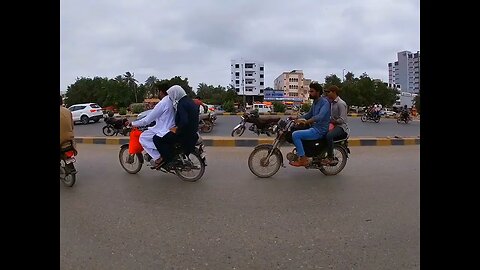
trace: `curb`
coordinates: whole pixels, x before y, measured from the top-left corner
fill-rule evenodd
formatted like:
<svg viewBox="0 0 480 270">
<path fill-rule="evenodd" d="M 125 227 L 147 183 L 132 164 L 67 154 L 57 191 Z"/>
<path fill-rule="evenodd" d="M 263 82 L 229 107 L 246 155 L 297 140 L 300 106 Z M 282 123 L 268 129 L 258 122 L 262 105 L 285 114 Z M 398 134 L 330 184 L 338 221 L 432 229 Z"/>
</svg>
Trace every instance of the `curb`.
<svg viewBox="0 0 480 270">
<path fill-rule="evenodd" d="M 297 114 L 283 113 L 259 113 L 259 115 L 295 115 Z M 139 115 L 137 114 L 129 114 L 125 115 L 117 115 L 113 116 L 116 118 L 131 117 L 136 117 Z M 240 116 L 244 114 L 242 113 L 216 113 L 215 115 L 219 116 L 220 115 L 235 115 Z M 347 114 L 348 117 L 360 117 L 364 114 L 350 113 L 352 114 Z M 381 116 L 381 118 L 391 118 L 396 119 L 396 117 L 394 116 Z M 412 120 L 416 120 L 418 119 L 414 119 Z"/>
<path fill-rule="evenodd" d="M 233 139 L 226 137 L 203 137 L 204 146 L 225 147 L 253 147 L 262 144 L 269 144 L 273 143 L 273 138 L 258 139 L 252 138 L 248 138 L 240 139 L 242 138 Z M 348 141 L 350 147 L 357 146 L 387 146 L 410 145 L 420 145 L 420 137 L 396 138 L 390 138 L 350 138 Z M 120 145 L 129 143 L 129 137 L 78 137 L 74 139 L 76 143 L 87 144 L 99 144 Z"/>
</svg>

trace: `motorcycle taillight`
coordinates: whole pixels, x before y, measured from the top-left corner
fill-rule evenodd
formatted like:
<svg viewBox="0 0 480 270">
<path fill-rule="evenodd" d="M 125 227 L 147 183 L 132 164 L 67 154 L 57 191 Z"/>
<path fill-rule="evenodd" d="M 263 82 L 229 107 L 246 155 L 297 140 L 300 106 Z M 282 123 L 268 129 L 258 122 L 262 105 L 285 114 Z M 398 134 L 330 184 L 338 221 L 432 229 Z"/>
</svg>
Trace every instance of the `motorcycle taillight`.
<svg viewBox="0 0 480 270">
<path fill-rule="evenodd" d="M 70 158 L 74 156 L 74 151 L 72 150 L 65 152 L 65 156 L 68 158 Z"/>
</svg>

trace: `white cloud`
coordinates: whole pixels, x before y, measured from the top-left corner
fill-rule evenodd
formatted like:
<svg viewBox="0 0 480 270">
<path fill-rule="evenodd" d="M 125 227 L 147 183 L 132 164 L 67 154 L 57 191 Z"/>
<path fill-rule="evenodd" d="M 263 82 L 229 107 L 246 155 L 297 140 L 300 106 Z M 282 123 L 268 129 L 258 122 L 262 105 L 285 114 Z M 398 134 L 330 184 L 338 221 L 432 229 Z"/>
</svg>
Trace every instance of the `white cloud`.
<svg viewBox="0 0 480 270">
<path fill-rule="evenodd" d="M 227 86 L 230 82 L 230 60 L 236 58 L 254 59 L 265 62 L 265 86 L 273 86 L 273 80 L 284 71 L 302 68 L 306 77 L 314 80 L 323 81 L 325 76 L 336 73 L 341 78 L 343 68 L 360 76 L 364 71 L 371 77 L 386 81 L 388 77 L 387 63 L 396 60 L 396 53 L 403 50 L 418 51 L 420 44 L 420 25 L 419 0 L 369 0 L 365 1 L 355 0 L 344 1 L 328 0 L 301 0 L 297 1 L 271 0 L 256 1 L 250 0 L 229 1 L 217 0 L 192 1 L 188 0 L 140 0 L 136 1 L 114 0 L 61 0 L 61 73 L 60 90 L 64 90 L 79 77 L 92 77 L 96 76 L 113 78 L 128 71 L 133 72 L 138 81 L 142 82 L 151 75 L 165 80 L 177 75 L 189 79 L 190 85 L 195 89 L 199 83 Z"/>
</svg>

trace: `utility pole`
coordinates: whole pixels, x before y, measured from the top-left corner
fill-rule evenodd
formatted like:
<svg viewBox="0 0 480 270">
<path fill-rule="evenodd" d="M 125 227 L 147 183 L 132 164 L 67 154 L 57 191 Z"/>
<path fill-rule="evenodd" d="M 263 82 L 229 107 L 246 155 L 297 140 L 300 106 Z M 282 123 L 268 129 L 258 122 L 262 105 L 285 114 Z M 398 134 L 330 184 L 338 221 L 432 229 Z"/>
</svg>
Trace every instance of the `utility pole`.
<svg viewBox="0 0 480 270">
<path fill-rule="evenodd" d="M 343 70 L 342 83 L 344 82 L 345 78 L 345 72 L 344 74 L 345 70 L 344 68 Z"/>
</svg>

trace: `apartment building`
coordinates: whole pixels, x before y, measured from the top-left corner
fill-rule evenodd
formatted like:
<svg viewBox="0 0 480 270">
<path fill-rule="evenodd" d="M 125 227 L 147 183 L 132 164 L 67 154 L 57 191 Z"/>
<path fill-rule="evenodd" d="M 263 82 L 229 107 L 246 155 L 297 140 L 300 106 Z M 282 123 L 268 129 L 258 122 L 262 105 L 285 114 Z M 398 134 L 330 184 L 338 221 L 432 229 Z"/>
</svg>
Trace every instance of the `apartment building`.
<svg viewBox="0 0 480 270">
<path fill-rule="evenodd" d="M 400 85 L 400 87 L 403 91 L 411 93 L 420 93 L 420 52 L 413 53 L 409 51 L 403 51 L 397 53 L 397 61 L 388 64 L 389 80 L 389 85 Z"/>
<path fill-rule="evenodd" d="M 264 91 L 265 86 L 264 81 L 265 81 L 264 76 L 265 73 L 264 68 L 264 63 L 260 61 L 247 60 L 241 59 L 231 60 L 231 83 L 234 87 L 238 96 L 244 96 L 247 103 L 251 104 L 255 101 L 263 101 Z"/>
<path fill-rule="evenodd" d="M 284 90 L 284 98 L 290 98 L 295 100 L 302 99 L 303 102 L 308 101 L 309 93 L 308 95 L 309 85 L 311 83 L 311 79 L 304 78 L 303 70 L 293 70 L 289 72 L 284 72 L 280 75 L 274 80 L 274 90 Z"/>
</svg>

